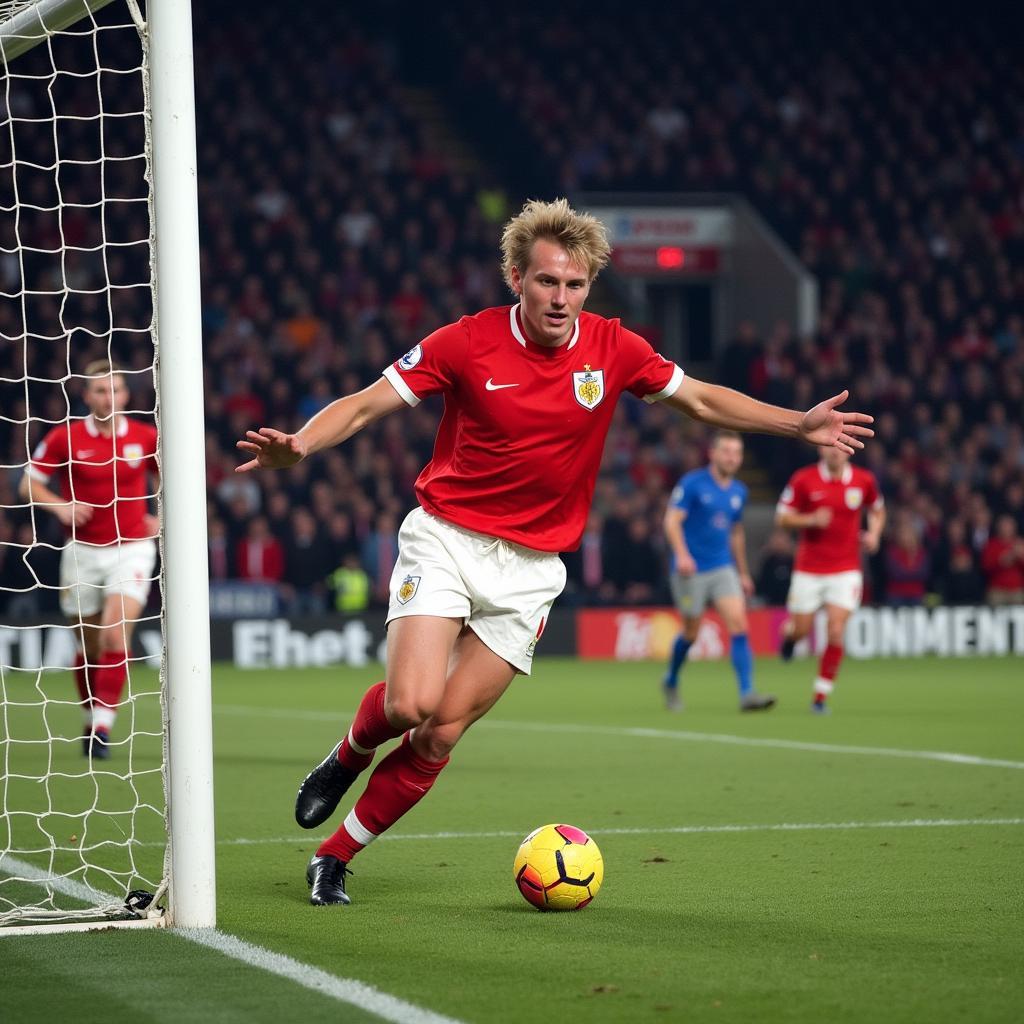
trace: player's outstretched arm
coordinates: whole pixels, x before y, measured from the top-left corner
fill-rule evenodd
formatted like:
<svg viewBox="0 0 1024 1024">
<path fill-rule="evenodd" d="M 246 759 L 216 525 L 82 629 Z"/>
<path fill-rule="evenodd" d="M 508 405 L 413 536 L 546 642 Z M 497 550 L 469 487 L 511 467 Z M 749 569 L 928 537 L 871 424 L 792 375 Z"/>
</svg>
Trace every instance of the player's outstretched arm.
<svg viewBox="0 0 1024 1024">
<path fill-rule="evenodd" d="M 398 409 L 407 407 L 405 402 L 384 377 L 356 394 L 336 400 L 315 415 L 296 434 L 289 434 L 266 427 L 246 432 L 246 438 L 237 442 L 236 447 L 252 456 L 250 460 L 237 467 L 235 472 L 245 472 L 260 468 L 272 469 L 286 468 L 323 449 L 341 443 L 371 423 Z"/>
<path fill-rule="evenodd" d="M 874 421 L 872 417 L 861 413 L 841 412 L 836 408 L 848 399 L 848 391 L 844 391 L 803 413 L 763 403 L 734 390 L 700 381 L 687 376 L 674 394 L 663 401 L 667 404 L 698 420 L 717 426 L 742 431 L 764 433 L 801 439 L 815 445 L 834 446 L 850 454 L 863 446 L 862 437 L 872 437 L 874 432 L 867 425 Z"/>
</svg>

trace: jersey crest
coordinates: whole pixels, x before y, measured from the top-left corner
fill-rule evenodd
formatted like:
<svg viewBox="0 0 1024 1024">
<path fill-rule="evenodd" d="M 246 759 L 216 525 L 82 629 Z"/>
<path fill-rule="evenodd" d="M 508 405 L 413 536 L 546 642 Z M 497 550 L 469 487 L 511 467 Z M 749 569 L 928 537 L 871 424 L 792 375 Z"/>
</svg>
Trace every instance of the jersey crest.
<svg viewBox="0 0 1024 1024">
<path fill-rule="evenodd" d="M 126 443 L 123 448 L 123 457 L 130 467 L 135 468 L 140 464 L 144 456 L 143 445 L 136 443 Z"/>
<path fill-rule="evenodd" d="M 592 370 L 589 364 L 585 364 L 583 372 L 576 372 L 572 374 L 574 396 L 579 405 L 588 410 L 592 410 L 598 406 L 605 396 L 604 370 Z"/>
<path fill-rule="evenodd" d="M 863 502 L 863 489 L 859 487 L 846 487 L 844 493 L 845 505 L 852 510 L 856 510 L 860 508 Z"/>
</svg>

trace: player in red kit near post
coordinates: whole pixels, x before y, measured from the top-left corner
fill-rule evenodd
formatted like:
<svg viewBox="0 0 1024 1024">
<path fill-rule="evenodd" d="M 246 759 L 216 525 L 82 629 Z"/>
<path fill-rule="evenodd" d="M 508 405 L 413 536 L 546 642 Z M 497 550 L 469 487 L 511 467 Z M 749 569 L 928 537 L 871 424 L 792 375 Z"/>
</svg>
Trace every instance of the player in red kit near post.
<svg viewBox="0 0 1024 1024">
<path fill-rule="evenodd" d="M 68 535 L 60 564 L 61 610 L 78 628 L 79 647 L 74 672 L 85 721 L 84 754 L 101 760 L 110 757 L 110 737 L 127 674 L 133 632 L 149 594 L 156 558 L 157 519 L 149 511 L 149 497 L 155 492 L 157 436 L 155 427 L 121 414 L 129 396 L 125 379 L 104 360 L 88 365 L 82 396 L 90 415 L 54 427 L 37 446 L 19 488 L 22 498 L 56 515 Z"/>
<path fill-rule="evenodd" d="M 810 634 L 815 613 L 824 606 L 827 616 L 827 646 L 821 657 L 813 692 L 812 711 L 825 713 L 843 655 L 845 627 L 851 614 L 859 607 L 863 592 L 862 552 L 876 553 L 885 521 L 884 504 L 874 474 L 850 463 L 849 454 L 838 447 L 821 447 L 821 462 L 795 472 L 781 495 L 776 512 L 777 525 L 800 530 L 800 536 L 787 604 L 791 617 L 786 626 L 781 653 L 784 660 L 791 659 L 795 644 Z M 862 531 L 862 521 L 866 513 L 867 529 Z"/>
<path fill-rule="evenodd" d="M 429 792 L 462 734 L 495 704 L 517 673 L 528 674 L 552 604 L 564 586 L 565 572 L 557 553 L 577 547 L 582 536 L 615 403 L 624 390 L 717 426 L 771 433 L 854 450 L 871 431 L 863 414 L 837 412 L 845 392 L 804 413 L 764 405 L 736 392 L 694 380 L 620 323 L 581 311 L 594 279 L 609 257 L 604 225 L 557 202 L 532 201 L 506 225 L 502 238 L 503 270 L 517 304 L 485 310 L 434 332 L 384 371 L 382 379 L 358 394 L 336 400 L 292 436 L 264 427 L 237 443 L 251 457 L 238 471 L 285 467 L 343 440 L 388 413 L 440 393 L 446 400 L 432 458 L 416 482 L 418 505 L 400 527 L 398 559 L 391 579 L 386 679 L 367 690 L 349 732 L 300 786 L 295 817 L 307 829 L 326 822 L 358 774 L 369 767 L 378 746 L 401 735 L 402 741 L 373 771 L 365 789 L 335 834 L 323 842 L 306 870 L 314 905 L 349 903 L 344 881 L 349 861 Z"/>
</svg>

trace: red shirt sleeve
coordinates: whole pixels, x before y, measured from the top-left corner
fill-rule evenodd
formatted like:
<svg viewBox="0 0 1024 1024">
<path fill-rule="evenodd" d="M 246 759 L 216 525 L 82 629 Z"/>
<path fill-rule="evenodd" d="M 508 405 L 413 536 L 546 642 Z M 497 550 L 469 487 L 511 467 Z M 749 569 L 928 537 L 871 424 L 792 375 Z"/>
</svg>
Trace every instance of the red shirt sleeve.
<svg viewBox="0 0 1024 1024">
<path fill-rule="evenodd" d="M 618 347 L 626 368 L 624 388 L 637 397 L 649 402 L 657 401 L 671 396 L 681 384 L 684 374 L 681 368 L 655 351 L 647 340 L 627 329 L 619 327 Z"/>
<path fill-rule="evenodd" d="M 807 490 L 804 484 L 803 474 L 799 471 L 791 476 L 779 499 L 777 506 L 777 511 L 783 511 L 787 510 L 799 513 L 806 511 Z"/>
<path fill-rule="evenodd" d="M 469 330 L 463 319 L 457 323 L 448 325 L 435 331 L 385 370 L 383 375 L 410 406 L 414 406 L 427 397 L 452 391 L 465 362 L 469 341 Z"/>
<path fill-rule="evenodd" d="M 865 506 L 869 508 L 881 508 L 884 503 L 878 485 L 877 479 L 873 473 L 865 473 Z"/>
<path fill-rule="evenodd" d="M 39 443 L 33 453 L 27 471 L 30 476 L 45 485 L 55 473 L 62 481 L 66 475 L 69 463 L 68 430 L 67 425 L 60 425 L 51 429 Z"/>
</svg>

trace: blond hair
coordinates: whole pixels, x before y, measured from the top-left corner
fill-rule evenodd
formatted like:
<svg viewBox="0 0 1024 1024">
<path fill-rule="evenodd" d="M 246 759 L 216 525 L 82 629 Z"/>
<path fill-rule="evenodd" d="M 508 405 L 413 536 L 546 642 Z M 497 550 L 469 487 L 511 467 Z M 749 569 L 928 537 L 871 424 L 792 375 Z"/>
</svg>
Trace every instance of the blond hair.
<svg viewBox="0 0 1024 1024">
<path fill-rule="evenodd" d="M 96 380 L 107 378 L 120 377 L 123 383 L 127 386 L 127 382 L 123 373 L 119 370 L 114 369 L 111 363 L 108 359 L 99 359 L 91 362 L 85 367 L 82 376 L 86 378 L 85 387 L 87 387 Z"/>
<path fill-rule="evenodd" d="M 573 210 L 565 197 L 549 202 L 534 199 L 526 202 L 520 213 L 513 217 L 504 227 L 501 240 L 502 270 L 506 283 L 512 286 L 511 270 L 515 266 L 523 276 L 529 263 L 534 243 L 542 237 L 561 245 L 573 261 L 586 268 L 588 281 L 593 281 L 601 269 L 608 263 L 611 249 L 604 224 L 592 215 Z"/>
</svg>

